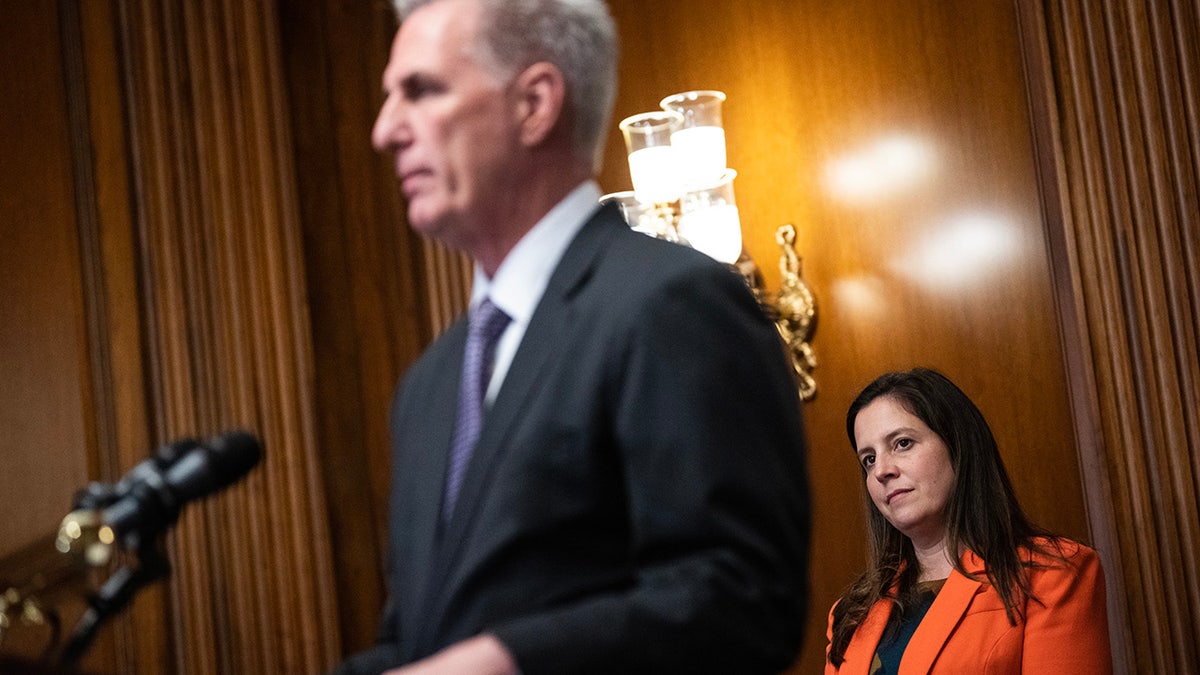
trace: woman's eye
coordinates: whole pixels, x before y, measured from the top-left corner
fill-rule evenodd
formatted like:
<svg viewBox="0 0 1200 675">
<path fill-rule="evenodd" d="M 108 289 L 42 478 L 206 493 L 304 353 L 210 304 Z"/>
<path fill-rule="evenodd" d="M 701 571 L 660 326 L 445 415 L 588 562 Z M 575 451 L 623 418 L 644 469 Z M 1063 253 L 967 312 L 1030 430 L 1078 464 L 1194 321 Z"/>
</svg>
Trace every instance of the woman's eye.
<svg viewBox="0 0 1200 675">
<path fill-rule="evenodd" d="M 859 459 L 864 468 L 870 468 L 874 463 L 875 459 L 875 455 L 865 455 Z"/>
<path fill-rule="evenodd" d="M 902 438 L 897 440 L 896 445 L 897 449 L 906 449 L 910 447 L 913 443 L 912 439 Z"/>
</svg>

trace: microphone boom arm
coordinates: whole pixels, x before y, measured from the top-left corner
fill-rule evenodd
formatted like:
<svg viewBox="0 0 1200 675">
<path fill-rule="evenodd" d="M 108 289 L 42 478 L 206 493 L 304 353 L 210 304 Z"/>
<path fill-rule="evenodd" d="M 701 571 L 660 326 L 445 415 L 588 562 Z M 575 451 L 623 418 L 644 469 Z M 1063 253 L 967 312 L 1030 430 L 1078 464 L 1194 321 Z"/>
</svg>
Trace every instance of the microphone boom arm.
<svg viewBox="0 0 1200 675">
<path fill-rule="evenodd" d="M 123 566 L 106 581 L 98 592 L 88 598 L 88 608 L 80 618 L 59 659 L 60 666 L 73 668 L 93 641 L 99 627 L 110 617 L 124 609 L 140 589 L 158 580 L 169 576 L 171 571 L 169 559 L 163 554 L 158 541 L 142 541 L 137 548 L 138 565 L 134 568 Z"/>
</svg>

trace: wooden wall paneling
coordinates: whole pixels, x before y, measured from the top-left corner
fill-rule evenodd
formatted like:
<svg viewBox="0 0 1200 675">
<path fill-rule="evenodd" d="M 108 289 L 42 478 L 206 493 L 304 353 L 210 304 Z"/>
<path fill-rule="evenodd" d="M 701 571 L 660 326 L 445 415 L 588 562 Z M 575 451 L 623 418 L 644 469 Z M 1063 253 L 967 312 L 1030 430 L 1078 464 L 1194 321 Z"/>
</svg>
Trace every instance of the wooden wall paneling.
<svg viewBox="0 0 1200 675">
<path fill-rule="evenodd" d="M 1130 620 L 1123 602 L 1125 582 L 1119 551 L 1114 486 L 1109 476 L 1094 373 L 1088 366 L 1091 350 L 1091 338 L 1083 312 L 1084 294 L 1075 255 L 1075 232 L 1064 225 L 1071 212 L 1069 197 L 1062 189 L 1067 185 L 1066 170 L 1056 149 L 1062 147 L 1055 81 L 1049 43 L 1048 27 L 1040 4 L 1036 1 L 1018 3 L 1031 113 L 1034 120 L 1034 141 L 1043 200 L 1043 213 L 1047 226 L 1047 242 L 1051 253 L 1064 356 L 1070 381 L 1073 421 L 1079 444 L 1079 463 L 1084 480 L 1091 539 L 1100 556 L 1105 570 L 1108 594 L 1108 617 L 1115 672 L 1128 672 L 1132 656 L 1128 624 Z"/>
<path fill-rule="evenodd" d="M 946 372 L 972 395 L 992 424 L 1023 504 L 1032 517 L 1051 529 L 1090 541 L 1047 244 L 1043 225 L 1016 7 L 1004 3 L 860 2 L 611 2 L 623 41 L 617 118 L 654 107 L 662 96 L 691 88 L 717 88 L 728 93 L 725 120 L 730 166 L 738 170 L 737 194 L 746 245 L 773 288 L 778 281 L 775 227 L 795 221 L 805 277 L 817 295 L 821 313 L 816 337 L 818 396 L 805 408 L 814 494 L 813 598 L 797 672 L 821 672 L 827 611 L 865 558 L 862 487 L 844 433 L 844 413 L 851 399 L 866 382 L 885 370 L 928 364 Z M 602 181 L 607 191 L 628 187 L 628 173 L 614 119 Z M 909 158 L 900 172 L 887 173 L 880 158 L 889 148 Z M 860 172 L 858 181 L 835 180 L 847 166 Z"/>
<path fill-rule="evenodd" d="M 421 239 L 408 228 L 391 157 L 374 152 L 369 135 L 382 98 L 381 77 L 397 22 L 388 2 L 346 3 L 329 0 L 291 0 L 279 6 L 303 229 L 316 370 L 317 419 L 328 500 L 339 600 L 339 625 L 345 652 L 362 650 L 374 642 L 385 596 L 383 569 L 391 472 L 389 417 L 392 393 L 404 370 L 465 305 L 470 276 L 462 257 Z"/>
<path fill-rule="evenodd" d="M 1075 382 L 1094 386 L 1090 394 L 1098 403 L 1106 481 L 1097 481 L 1089 490 L 1111 487 L 1116 565 L 1115 612 L 1127 617 L 1114 637 L 1126 657 L 1118 665 L 1131 672 L 1193 672 L 1198 661 L 1200 594 L 1195 572 L 1200 555 L 1200 519 L 1197 515 L 1200 480 L 1200 352 L 1197 345 L 1200 323 L 1198 177 L 1199 173 L 1200 21 L 1195 3 L 1162 1 L 1142 5 L 1036 2 L 1027 12 L 1044 17 L 1048 35 L 1047 61 L 1051 64 L 1057 95 L 1045 118 L 1051 129 L 1056 170 L 1042 175 L 1046 191 L 1064 194 L 1064 264 L 1070 268 L 1082 319 L 1090 334 Z M 1094 526 L 1104 527 L 1107 518 L 1092 514 Z"/>
<path fill-rule="evenodd" d="M 213 1 L 177 7 L 151 2 L 122 2 L 118 24 L 122 39 L 140 247 L 150 385 L 156 437 L 205 436 L 240 426 L 258 434 L 265 444 L 265 462 L 244 481 L 219 497 L 186 511 L 170 541 L 175 573 L 170 585 L 176 630 L 173 669 L 179 672 L 310 672 L 329 667 L 341 650 L 328 618 L 336 613 L 325 506 L 313 424 L 312 362 L 299 225 L 275 14 L 267 4 Z"/>
<path fill-rule="evenodd" d="M 390 290 L 399 286 L 397 279 L 404 267 L 397 259 L 380 266 L 380 259 L 398 249 L 381 246 L 359 252 L 354 242 L 374 231 L 374 201 L 361 193 L 369 186 L 366 133 L 351 139 L 345 129 L 369 125 L 365 102 L 377 91 L 358 70 L 364 50 L 383 50 L 379 39 L 365 39 L 361 32 L 372 25 L 362 14 L 368 3 L 346 4 L 341 9 L 319 2 L 280 2 L 280 23 L 303 233 L 315 368 L 316 423 L 321 446 L 322 476 L 326 491 L 338 604 L 338 627 L 343 650 L 362 650 L 372 638 L 383 602 L 382 563 L 382 521 L 387 511 L 379 483 L 387 477 L 387 470 L 375 470 L 369 445 L 387 428 L 379 420 L 386 405 L 382 397 L 373 401 L 363 386 L 363 376 L 371 369 L 385 377 L 398 366 L 389 361 L 366 364 L 367 342 L 380 346 L 399 342 L 387 330 L 387 312 L 364 313 L 364 299 L 392 307 Z M 361 30 L 353 42 L 342 37 L 355 24 Z"/>
<path fill-rule="evenodd" d="M 0 498 L 0 554 L 15 551 L 56 527 L 69 505 L 72 492 L 86 479 L 89 431 L 84 414 L 88 380 L 82 282 L 75 226 L 76 218 L 70 125 L 66 110 L 65 67 L 57 8 L 52 4 L 33 7 L 5 6 L 0 15 L 0 54 L 10 71 L 0 78 L 0 137 L 4 150 L 0 154 L 0 237 L 0 356 L 0 426 L 5 430 L 0 445 L 7 484 Z M 42 58 L 32 57 L 45 45 L 51 46 Z"/>
<path fill-rule="evenodd" d="M 466 310 L 473 281 L 473 266 L 468 258 L 434 241 L 426 246 L 426 267 L 428 271 L 429 327 L 432 333 L 436 335 L 449 326 L 452 321 Z"/>
<path fill-rule="evenodd" d="M 63 17 L 63 42 L 67 65 L 67 111 L 71 118 L 75 188 L 89 350 L 90 402 L 84 412 L 93 428 L 93 439 L 89 446 L 89 476 L 94 480 L 114 482 L 149 453 L 150 441 L 139 302 L 137 260 L 129 172 L 119 169 L 129 165 L 129 152 L 123 124 L 118 50 L 115 32 L 115 9 L 112 2 L 77 3 L 66 0 L 58 3 Z M 170 629 L 162 620 L 167 607 L 163 588 L 155 586 L 140 593 L 137 605 L 110 621 L 111 625 L 85 657 L 84 668 L 96 671 L 123 670 L 160 664 L 167 660 Z"/>
<path fill-rule="evenodd" d="M 89 167 L 79 166 L 82 130 L 87 122 L 80 89 L 78 25 L 57 3 L 7 4 L 0 11 L 0 58 L 7 70 L 0 78 L 0 218 L 0 412 L 0 462 L 5 487 L 0 493 L 0 579 L 6 582 L 29 583 L 33 574 L 51 570 L 60 562 L 51 539 L 71 504 L 72 493 L 84 484 L 101 460 L 95 451 L 100 430 L 91 413 L 96 406 L 99 358 L 95 323 L 103 314 L 90 283 L 99 277 L 78 237 L 95 232 L 95 218 L 88 201 Z M 17 624 L 4 633 L 0 649 L 5 655 L 20 654 L 29 659 L 40 654 L 52 637 L 48 631 Z M 83 609 L 82 597 L 53 588 L 42 599 L 70 629 Z M 107 669 L 113 667 L 112 642 L 101 641 L 87 665 Z M 28 559 L 28 568 L 9 557 Z"/>
</svg>

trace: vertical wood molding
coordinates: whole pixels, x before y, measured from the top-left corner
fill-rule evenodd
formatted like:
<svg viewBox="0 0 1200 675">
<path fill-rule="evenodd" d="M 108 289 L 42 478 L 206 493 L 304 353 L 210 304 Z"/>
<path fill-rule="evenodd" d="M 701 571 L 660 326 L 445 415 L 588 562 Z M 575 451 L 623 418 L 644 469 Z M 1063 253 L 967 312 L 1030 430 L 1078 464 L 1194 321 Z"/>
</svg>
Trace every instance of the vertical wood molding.
<svg viewBox="0 0 1200 675">
<path fill-rule="evenodd" d="M 473 278 L 473 269 L 471 261 L 465 256 L 455 252 L 436 242 L 428 241 L 423 248 L 428 296 L 430 334 L 435 336 L 439 334 L 461 313 L 466 310 Z"/>
<path fill-rule="evenodd" d="M 214 0 L 182 4 L 127 0 L 117 23 L 123 42 L 130 144 L 132 148 L 150 394 L 155 437 L 204 436 L 235 428 L 252 430 L 264 441 L 265 461 L 241 484 L 185 512 L 170 542 L 174 572 L 170 587 L 176 629 L 173 653 L 177 672 L 320 672 L 339 657 L 329 538 L 313 422 L 312 367 L 303 263 L 276 20 L 273 3 Z"/>
<path fill-rule="evenodd" d="M 129 468 L 143 459 L 150 445 L 142 337 L 140 331 L 135 244 L 128 173 L 111 169 L 128 164 L 129 154 L 122 121 L 117 47 L 114 41 L 114 3 L 59 0 L 62 21 L 67 109 L 70 120 L 84 306 L 88 343 L 88 367 L 91 377 L 86 415 L 90 428 L 88 448 L 89 475 L 99 481 L 114 482 Z M 135 606 L 111 622 L 111 649 L 103 635 L 92 648 L 84 667 L 111 670 L 108 658 L 124 665 L 161 663 L 166 659 L 170 628 L 162 619 L 168 608 L 161 587 L 142 591 Z"/>
<path fill-rule="evenodd" d="M 302 229 L 315 369 L 316 426 L 320 443 L 338 597 L 338 615 L 328 628 L 339 632 L 345 653 L 363 650 L 374 644 L 385 596 L 384 569 L 390 478 L 390 406 L 397 382 L 424 348 L 464 308 L 471 270 L 463 257 L 421 239 L 405 222 L 404 205 L 392 158 L 371 148 L 370 132 L 382 100 L 379 84 L 397 26 L 390 3 L 347 3 L 334 0 L 303 0 L 278 4 L 283 60 L 286 76 Z"/>
<path fill-rule="evenodd" d="M 1076 333 L 1073 387 L 1086 386 L 1095 409 L 1075 411 L 1096 426 L 1095 447 L 1081 446 L 1082 464 L 1097 460 L 1100 473 L 1088 481 L 1089 505 L 1112 504 L 1091 514 L 1094 530 L 1115 526 L 1114 532 L 1097 532 L 1097 540 L 1113 547 L 1106 560 L 1118 596 L 1109 598 L 1118 615 L 1113 637 L 1118 672 L 1189 672 L 1200 659 L 1200 510 L 1200 207 L 1200 17 L 1195 2 L 1166 0 L 1102 3 L 1035 0 L 1020 3 L 1026 31 L 1041 32 L 1040 40 L 1025 35 L 1027 58 L 1045 64 L 1048 86 L 1039 92 L 1037 68 L 1032 69 L 1031 99 L 1045 131 L 1038 140 L 1042 163 L 1043 191 L 1059 252 L 1060 301 L 1068 341 Z"/>
</svg>

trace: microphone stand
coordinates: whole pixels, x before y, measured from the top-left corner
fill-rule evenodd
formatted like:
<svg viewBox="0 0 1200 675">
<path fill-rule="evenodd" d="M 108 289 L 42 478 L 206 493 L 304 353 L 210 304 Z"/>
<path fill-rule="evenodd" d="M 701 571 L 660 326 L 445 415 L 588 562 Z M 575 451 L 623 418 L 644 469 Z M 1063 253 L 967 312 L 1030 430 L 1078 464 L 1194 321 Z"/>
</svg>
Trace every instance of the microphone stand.
<svg viewBox="0 0 1200 675">
<path fill-rule="evenodd" d="M 137 544 L 136 551 L 138 563 L 136 567 L 124 566 L 115 572 L 101 587 L 99 591 L 88 598 L 89 607 L 80 618 L 60 657 L 60 666 L 72 670 L 95 638 L 96 632 L 103 622 L 126 607 L 140 589 L 160 579 L 166 578 L 171 572 L 170 562 L 156 541 L 144 542 Z"/>
<path fill-rule="evenodd" d="M 123 548 L 134 551 L 137 565 L 125 564 L 108 577 L 96 592 L 87 595 L 87 607 L 59 656 L 59 667 L 68 672 L 74 671 L 104 622 L 124 609 L 141 588 L 170 575 L 171 567 L 160 540 L 165 527 L 141 532 L 131 532 L 126 535 Z M 110 533 L 102 533 L 97 514 L 118 499 L 118 487 L 109 484 L 92 483 L 75 495 L 73 512 L 66 517 L 59 536 L 59 549 L 91 562 L 110 560 L 115 545 Z M 179 510 L 170 505 L 166 523 L 173 523 Z M 147 489 L 145 485 L 135 484 L 128 492 L 139 493 Z"/>
</svg>

